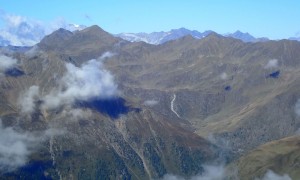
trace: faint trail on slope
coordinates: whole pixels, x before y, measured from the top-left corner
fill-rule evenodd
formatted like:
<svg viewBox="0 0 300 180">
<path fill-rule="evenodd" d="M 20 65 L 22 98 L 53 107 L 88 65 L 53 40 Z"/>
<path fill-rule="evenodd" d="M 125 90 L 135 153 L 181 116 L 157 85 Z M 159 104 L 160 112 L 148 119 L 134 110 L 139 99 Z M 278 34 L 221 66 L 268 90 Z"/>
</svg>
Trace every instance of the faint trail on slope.
<svg viewBox="0 0 300 180">
<path fill-rule="evenodd" d="M 125 121 L 121 121 L 123 120 L 123 117 L 121 117 L 121 120 L 117 122 L 116 125 L 116 127 L 118 130 L 122 135 L 124 140 L 137 154 L 141 159 L 146 172 L 148 175 L 150 179 L 152 179 L 151 175 L 150 171 L 151 173 L 150 169 L 149 169 L 145 159 L 143 155 L 139 151 L 139 150 L 128 142 L 128 138 L 126 134 L 123 129 L 124 127 L 123 122 Z M 140 178 L 136 175 L 136 176 L 138 179 Z M 132 172 L 134 173 L 133 170 Z"/>
<path fill-rule="evenodd" d="M 59 170 L 54 166 L 56 165 L 55 154 L 53 148 L 54 139 L 52 135 L 49 142 L 49 147 L 50 145 L 49 150 L 49 151 L 51 155 L 52 160 L 52 164 L 55 168 L 56 171 L 59 176 L 59 179 L 62 180 L 63 179 L 61 174 Z"/>
<path fill-rule="evenodd" d="M 174 92 L 173 97 L 173 98 L 171 102 L 171 108 L 172 112 L 176 114 L 177 117 L 180 118 L 179 114 L 174 110 L 174 102 L 176 98 L 176 94 Z"/>
</svg>

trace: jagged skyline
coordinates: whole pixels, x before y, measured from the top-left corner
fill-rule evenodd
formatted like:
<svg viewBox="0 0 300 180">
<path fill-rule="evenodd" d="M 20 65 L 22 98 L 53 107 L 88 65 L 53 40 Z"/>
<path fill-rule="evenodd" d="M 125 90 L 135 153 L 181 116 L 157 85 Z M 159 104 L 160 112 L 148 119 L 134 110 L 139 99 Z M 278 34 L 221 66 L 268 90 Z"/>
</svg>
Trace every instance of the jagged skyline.
<svg viewBox="0 0 300 180">
<path fill-rule="evenodd" d="M 300 32 L 299 23 L 296 18 L 300 16 L 300 12 L 296 9 L 300 6 L 300 2 L 291 0 L 285 1 L 272 1 L 268 0 L 264 1 L 223 1 L 219 0 L 209 1 L 200 1 L 192 0 L 187 2 L 183 1 L 144 1 L 140 2 L 136 1 L 120 1 L 116 0 L 99 2 L 94 0 L 83 3 L 76 3 L 69 1 L 54 1 L 40 2 L 31 0 L 27 1 L 11 1 L 7 2 L 2 0 L 1 5 L 2 16 L 7 13 L 15 15 L 25 16 L 31 19 L 37 19 L 43 22 L 51 22 L 56 19 L 63 19 L 67 22 L 82 24 L 89 26 L 95 24 L 100 26 L 107 31 L 115 34 L 125 32 L 135 33 L 140 32 L 146 32 L 165 31 L 182 27 L 189 29 L 194 29 L 199 31 L 212 30 L 222 34 L 238 30 L 251 33 L 254 37 L 268 37 L 272 39 L 280 39 L 290 37 L 299 36 Z M 4 27 L 3 19 L 0 25 Z"/>
</svg>

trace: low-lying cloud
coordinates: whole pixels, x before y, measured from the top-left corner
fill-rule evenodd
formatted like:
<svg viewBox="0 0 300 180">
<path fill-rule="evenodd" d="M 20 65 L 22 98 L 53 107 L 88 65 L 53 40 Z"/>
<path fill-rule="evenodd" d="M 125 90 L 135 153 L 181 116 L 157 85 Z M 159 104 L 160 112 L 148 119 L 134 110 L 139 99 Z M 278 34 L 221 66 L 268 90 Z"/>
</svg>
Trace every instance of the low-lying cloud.
<svg viewBox="0 0 300 180">
<path fill-rule="evenodd" d="M 43 107 L 46 109 L 51 109 L 56 108 L 62 105 L 69 104 L 73 104 L 76 100 L 83 101 L 87 101 L 94 98 L 100 98 L 104 99 L 113 97 L 117 95 L 117 86 L 114 82 L 114 79 L 111 73 L 104 68 L 102 62 L 93 59 L 80 66 L 82 67 L 77 67 L 71 63 L 67 63 L 66 66 L 67 72 L 63 77 L 60 82 L 59 88 L 52 91 L 43 98 L 44 102 Z"/>
<path fill-rule="evenodd" d="M 13 58 L 3 55 L 0 55 L 0 75 L 2 75 L 8 70 L 14 68 L 17 64 L 17 60 Z"/>
<path fill-rule="evenodd" d="M 90 117 L 92 116 L 92 112 L 91 111 L 87 109 L 88 110 L 78 109 L 64 109 L 62 113 L 62 116 L 66 119 L 70 120 L 71 121 L 77 121 L 81 119 L 85 119 Z"/>
<path fill-rule="evenodd" d="M 239 178 L 236 173 L 238 172 L 233 172 L 231 173 L 227 171 L 223 165 L 218 165 L 214 166 L 210 165 L 209 166 L 205 165 L 204 167 L 203 165 L 204 171 L 201 175 L 199 175 L 193 176 L 187 179 L 180 176 L 169 174 L 164 175 L 164 177 L 160 180 L 218 180 L 229 179 L 229 177 L 233 180 L 237 180 L 241 179 Z M 269 169 L 261 179 L 257 178 L 254 179 L 257 180 L 292 180 L 289 175 L 285 174 L 283 175 L 279 175 L 270 170 Z"/>
<path fill-rule="evenodd" d="M 263 180 L 293 180 L 286 174 L 282 175 L 282 176 L 277 174 L 270 170 L 269 169 L 262 179 Z"/>
<path fill-rule="evenodd" d="M 300 99 L 298 99 L 295 105 L 294 110 L 297 115 L 300 116 Z"/>
<path fill-rule="evenodd" d="M 188 179 L 193 180 L 221 180 L 225 178 L 225 170 L 224 166 L 221 165 L 219 166 L 205 165 L 207 166 L 203 166 L 204 170 L 204 171 L 201 175 L 197 175 L 190 178 Z M 162 179 L 163 180 L 185 180 L 185 178 L 178 176 L 170 174 L 166 174 Z"/>
<path fill-rule="evenodd" d="M 268 61 L 268 63 L 263 67 L 266 69 L 270 69 L 279 67 L 278 66 L 278 60 L 276 59 L 272 59 Z"/>
<path fill-rule="evenodd" d="M 109 51 L 108 51 L 104 53 L 100 56 L 100 58 L 98 59 L 103 60 L 107 58 L 109 58 L 115 55 L 116 54 Z"/>
<path fill-rule="evenodd" d="M 2 121 L 0 119 L 0 170 L 5 171 L 9 171 L 21 166 L 25 165 L 28 157 L 31 153 L 33 151 L 33 147 L 36 145 L 37 139 L 32 134 L 28 133 L 20 133 L 14 130 L 13 128 L 9 127 L 5 128 L 2 124 Z"/>
<path fill-rule="evenodd" d="M 154 100 L 146 100 L 146 102 L 145 100 L 143 104 L 147 106 L 151 106 L 149 107 L 157 105 L 159 102 L 160 101 Z"/>
<path fill-rule="evenodd" d="M 62 135 L 63 131 L 57 129 L 51 128 L 41 132 L 23 132 L 15 130 L 13 127 L 6 127 L 2 124 L 2 120 L 0 118 L 0 172 L 7 172 L 15 170 L 15 169 L 26 165 L 30 155 L 38 149 L 40 143 L 52 137 L 58 135 Z"/>
<path fill-rule="evenodd" d="M 222 80 L 226 80 L 228 77 L 227 73 L 223 72 L 220 76 L 220 77 Z"/>
<path fill-rule="evenodd" d="M 25 114 L 29 114 L 33 112 L 36 106 L 36 101 L 38 100 L 39 96 L 39 87 L 37 86 L 31 86 L 25 93 L 21 94 L 18 101 L 21 109 L 21 112 Z"/>
</svg>

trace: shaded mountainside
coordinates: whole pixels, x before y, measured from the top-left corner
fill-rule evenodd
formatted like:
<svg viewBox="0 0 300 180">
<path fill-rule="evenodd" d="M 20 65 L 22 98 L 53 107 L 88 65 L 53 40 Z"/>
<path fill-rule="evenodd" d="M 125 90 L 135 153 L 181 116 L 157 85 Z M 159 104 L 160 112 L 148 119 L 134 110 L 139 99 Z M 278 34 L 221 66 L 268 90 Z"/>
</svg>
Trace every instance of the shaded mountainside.
<svg viewBox="0 0 300 180">
<path fill-rule="evenodd" d="M 0 85 L 0 115 L 5 127 L 12 126 L 29 132 L 47 132 L 37 149 L 30 154 L 28 163 L 15 171 L 3 174 L 6 177 L 23 177 L 34 178 L 38 177 L 72 179 L 94 179 L 98 177 L 132 179 L 160 178 L 167 174 L 176 174 L 185 177 L 203 173 L 205 164 L 226 164 L 247 154 L 259 146 L 271 141 L 294 135 L 300 127 L 300 121 L 297 100 L 300 96 L 299 85 L 300 42 L 286 40 L 249 43 L 212 33 L 205 38 L 199 39 L 188 36 L 159 45 L 153 45 L 142 42 L 129 42 L 112 36 L 97 26 L 92 26 L 81 31 L 71 32 L 61 29 L 46 37 L 37 45 L 26 51 L 0 50 L 3 54 L 17 60 L 17 68 L 24 73 L 20 76 L 2 75 Z M 22 97 L 29 101 L 29 105 L 34 107 L 28 114 L 28 107 L 19 102 Z M 51 128 L 58 129 L 63 132 L 48 135 Z M 36 167 L 36 171 L 30 172 L 30 166 Z M 290 173 L 287 168 L 279 173 Z M 103 94 L 93 91 L 100 90 Z"/>
</svg>

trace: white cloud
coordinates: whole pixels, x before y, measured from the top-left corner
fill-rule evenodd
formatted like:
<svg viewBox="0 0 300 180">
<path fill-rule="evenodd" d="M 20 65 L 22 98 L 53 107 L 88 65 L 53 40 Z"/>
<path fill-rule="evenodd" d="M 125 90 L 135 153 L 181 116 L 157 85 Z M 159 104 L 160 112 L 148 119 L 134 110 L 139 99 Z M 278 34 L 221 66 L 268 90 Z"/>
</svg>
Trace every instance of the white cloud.
<svg viewBox="0 0 300 180">
<path fill-rule="evenodd" d="M 39 54 L 41 51 L 37 45 L 34 46 L 29 49 L 31 50 L 26 51 L 25 54 L 28 58 L 31 58 Z"/>
<path fill-rule="evenodd" d="M 4 127 L 0 118 L 0 171 L 12 171 L 20 167 L 24 166 L 27 162 L 31 153 L 35 152 L 38 148 L 40 143 L 54 136 L 63 134 L 65 132 L 54 128 L 51 128 L 41 132 L 21 132 L 17 131 L 12 127 Z"/>
<path fill-rule="evenodd" d="M 263 67 L 266 69 L 277 68 L 278 66 L 278 60 L 276 59 L 272 59 L 268 61 L 268 63 Z"/>
<path fill-rule="evenodd" d="M 10 69 L 16 66 L 17 64 L 17 60 L 13 58 L 3 55 L 0 55 L 0 74 L 6 73 L 5 72 L 5 71 Z"/>
<path fill-rule="evenodd" d="M 0 45 L 5 46 L 5 45 L 24 46 L 31 46 L 37 43 L 46 35 L 51 33 L 59 28 L 63 28 L 71 31 L 84 29 L 86 26 L 76 26 L 73 24 L 67 23 L 64 19 L 60 18 L 53 21 L 49 23 L 45 23 L 37 20 L 28 18 L 23 16 L 14 15 L 5 13 L 2 13 L 1 16 L 2 21 L 4 21 L 5 28 L 0 30 Z"/>
<path fill-rule="evenodd" d="M 104 59 L 109 58 L 115 55 L 115 54 L 108 51 L 104 53 L 103 53 L 99 59 L 101 60 Z"/>
<path fill-rule="evenodd" d="M 146 102 L 145 100 L 143 104 L 147 106 L 154 106 L 158 104 L 158 101 L 156 100 L 146 100 Z"/>
<path fill-rule="evenodd" d="M 76 66 L 70 63 L 66 63 L 67 72 L 63 77 L 60 82 L 60 87 L 52 91 L 44 97 L 44 101 L 43 108 L 47 109 L 50 108 L 50 109 L 58 107 L 65 104 L 72 104 L 77 100 L 81 100 L 85 101 L 94 98 L 109 98 L 117 95 L 117 86 L 114 82 L 114 78 L 109 71 L 105 70 L 101 62 L 93 59 L 84 64 L 80 67 L 76 67 Z"/>
<path fill-rule="evenodd" d="M 217 180 L 221 179 L 220 180 L 224 178 L 225 176 L 225 171 L 224 166 L 204 166 L 204 173 L 202 175 L 193 177 L 192 176 L 191 180 Z"/>
<path fill-rule="evenodd" d="M 46 34 L 46 30 L 44 24 L 39 21 L 30 19 L 22 16 L 7 14 L 3 14 L 1 18 L 5 23 L 5 29 L 0 30 L 0 36 L 4 39 L 8 41 L 10 45 L 21 46 L 32 45 L 36 43 Z"/>
<path fill-rule="evenodd" d="M 163 175 L 165 176 L 161 179 L 164 180 L 184 180 L 184 178 L 182 177 L 170 174 L 165 174 L 167 175 Z"/>
<path fill-rule="evenodd" d="M 194 176 L 188 179 L 193 180 L 221 180 L 225 178 L 225 170 L 224 166 L 221 165 L 219 166 L 205 165 L 204 168 L 204 172 L 200 175 Z M 174 175 L 167 174 L 161 179 L 164 180 L 186 180 L 182 177 Z"/>
<path fill-rule="evenodd" d="M 21 112 L 25 114 L 29 114 L 33 112 L 35 108 L 35 101 L 38 99 L 39 95 L 39 87 L 37 86 L 31 86 L 26 92 L 20 95 L 18 103 L 19 104 L 21 108 Z"/>
<path fill-rule="evenodd" d="M 294 110 L 297 115 L 300 116 L 300 99 L 298 99 L 295 105 Z"/>
<path fill-rule="evenodd" d="M 25 165 L 26 162 L 28 157 L 31 153 L 36 145 L 36 144 L 38 140 L 33 134 L 27 133 L 20 133 L 16 131 L 12 128 L 10 127 L 6 127 L 8 128 L 3 127 L 1 119 L 0 120 L 0 169 L 5 171 L 9 171 L 21 166 Z"/>
<path fill-rule="evenodd" d="M 79 121 L 77 120 L 88 118 L 92 116 L 92 112 L 90 110 L 76 109 L 64 109 L 62 113 L 62 116 L 66 118 L 71 121 Z"/>
<path fill-rule="evenodd" d="M 277 174 L 270 170 L 269 169 L 262 179 L 263 180 L 293 180 L 286 174 L 282 175 L 282 176 Z"/>
<path fill-rule="evenodd" d="M 223 72 L 220 76 L 220 77 L 222 80 L 226 80 L 228 77 L 227 73 Z"/>
<path fill-rule="evenodd" d="M 204 172 L 200 175 L 194 176 L 190 178 L 187 179 L 191 180 L 222 180 L 228 178 L 227 176 L 226 176 L 228 172 L 226 173 L 224 166 L 220 165 L 218 166 L 204 166 Z M 268 170 L 261 180 L 293 180 L 286 174 L 282 175 L 282 176 L 277 174 L 270 170 Z M 186 180 L 186 179 L 180 176 L 170 174 L 166 174 L 162 179 L 163 180 Z M 234 179 L 240 179 L 237 177 L 231 177 Z M 256 180 L 258 180 L 257 177 Z"/>
</svg>

